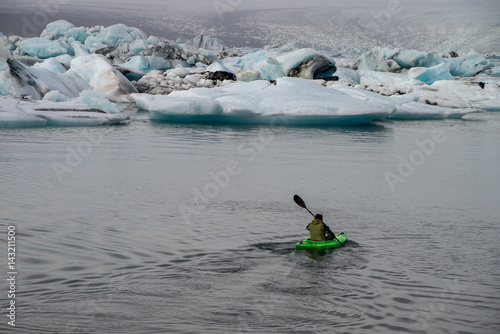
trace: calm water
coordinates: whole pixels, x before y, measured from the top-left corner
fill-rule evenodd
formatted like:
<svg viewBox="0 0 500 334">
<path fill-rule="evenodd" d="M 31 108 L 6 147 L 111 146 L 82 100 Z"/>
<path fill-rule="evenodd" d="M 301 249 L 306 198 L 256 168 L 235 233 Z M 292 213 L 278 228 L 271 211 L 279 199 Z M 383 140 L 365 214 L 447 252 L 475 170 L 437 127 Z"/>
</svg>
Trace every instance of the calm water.
<svg viewBox="0 0 500 334">
<path fill-rule="evenodd" d="M 16 226 L 17 236 L 16 329 L 21 333 L 319 333 L 326 331 L 340 333 L 498 333 L 500 329 L 500 268 L 498 247 L 500 207 L 500 113 L 487 113 L 470 116 L 468 120 L 383 123 L 376 126 L 346 128 L 191 125 L 150 122 L 145 114 L 136 115 L 129 124 L 109 127 L 0 130 L 0 218 L 2 246 L 0 250 L 1 330 L 12 329 L 7 324 L 7 226 Z M 305 227 L 312 217 L 291 200 L 298 193 L 312 211 L 324 213 L 326 223 L 336 232 L 345 231 L 349 239 L 347 246 L 325 255 L 294 250 L 294 244 L 307 236 Z"/>
</svg>

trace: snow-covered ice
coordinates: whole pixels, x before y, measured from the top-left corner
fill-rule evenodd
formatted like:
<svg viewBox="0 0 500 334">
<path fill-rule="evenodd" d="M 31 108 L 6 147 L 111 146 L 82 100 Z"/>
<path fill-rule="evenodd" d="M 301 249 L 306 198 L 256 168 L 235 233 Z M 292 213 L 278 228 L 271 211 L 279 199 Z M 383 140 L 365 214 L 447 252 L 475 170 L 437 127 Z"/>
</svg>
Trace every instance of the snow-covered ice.
<svg viewBox="0 0 500 334">
<path fill-rule="evenodd" d="M 258 49 L 242 48 L 227 48 L 219 38 L 201 35 L 190 39 L 179 39 L 174 42 L 146 34 L 142 30 L 122 24 L 108 26 L 78 27 L 62 19 L 48 24 L 39 37 L 0 36 L 0 95 L 29 98 L 44 101 L 39 103 L 58 103 L 74 113 L 82 104 L 91 110 L 98 109 L 107 113 L 92 118 L 91 125 L 98 118 L 108 117 L 106 122 L 113 122 L 123 117 L 123 109 L 114 102 L 136 103 L 139 108 L 149 110 L 152 119 L 175 121 L 213 121 L 251 123 L 270 123 L 278 119 L 287 124 L 360 124 L 379 119 L 432 119 L 459 118 L 477 110 L 500 111 L 500 68 L 498 61 L 472 51 L 460 57 L 455 53 L 441 55 L 429 51 L 379 47 L 350 58 L 289 44 Z M 36 109 L 37 103 L 22 105 L 2 100 L 2 116 L 4 126 L 16 124 L 16 116 L 24 124 L 76 124 L 82 120 L 66 122 L 69 116 L 59 112 Z M 143 92 L 168 96 L 137 94 Z"/>
</svg>

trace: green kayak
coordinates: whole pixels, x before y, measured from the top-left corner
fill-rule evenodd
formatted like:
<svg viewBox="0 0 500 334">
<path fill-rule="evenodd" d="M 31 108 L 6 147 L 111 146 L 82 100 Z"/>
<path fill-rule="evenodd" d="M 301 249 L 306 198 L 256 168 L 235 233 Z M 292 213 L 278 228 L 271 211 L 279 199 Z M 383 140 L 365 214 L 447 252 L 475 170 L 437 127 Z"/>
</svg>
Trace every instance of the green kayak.
<svg viewBox="0 0 500 334">
<path fill-rule="evenodd" d="M 347 238 L 345 233 L 336 234 L 336 238 L 343 244 L 341 245 L 336 239 L 325 241 L 315 241 L 307 239 L 299 242 L 295 245 L 295 250 L 323 250 L 340 247 L 346 244 Z"/>
</svg>

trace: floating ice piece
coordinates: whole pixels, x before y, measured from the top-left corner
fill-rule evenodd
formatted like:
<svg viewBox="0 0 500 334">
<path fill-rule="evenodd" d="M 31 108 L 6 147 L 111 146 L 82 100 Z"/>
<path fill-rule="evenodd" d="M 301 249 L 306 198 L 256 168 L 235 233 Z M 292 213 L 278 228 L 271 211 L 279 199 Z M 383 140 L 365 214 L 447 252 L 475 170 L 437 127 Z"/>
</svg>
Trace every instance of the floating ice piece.
<svg viewBox="0 0 500 334">
<path fill-rule="evenodd" d="M 167 76 L 172 77 L 178 77 L 183 78 L 192 73 L 187 69 L 180 65 L 177 65 L 176 67 L 167 71 Z"/>
<path fill-rule="evenodd" d="M 145 74 L 152 70 L 166 70 L 172 68 L 172 61 L 163 58 L 152 56 L 134 56 L 127 62 L 120 66 L 125 67 L 144 73 Z"/>
<path fill-rule="evenodd" d="M 74 58 L 71 62 L 71 69 L 64 75 L 79 83 L 82 90 L 90 88 L 95 91 L 98 91 L 105 94 L 110 101 L 123 102 L 129 102 L 128 98 L 128 94 L 137 92 L 136 89 L 125 76 L 115 69 L 104 56 L 92 54 L 92 55 L 85 56 Z"/>
<path fill-rule="evenodd" d="M 397 83 L 400 84 L 406 84 L 409 80 L 408 76 L 404 74 L 372 71 L 359 71 L 360 79 L 360 84 L 365 85 L 392 85 Z"/>
<path fill-rule="evenodd" d="M 88 55 L 90 54 L 90 53 L 87 47 L 80 42 L 78 41 L 76 41 L 71 44 L 72 51 L 73 49 L 73 54 L 77 57 Z"/>
<path fill-rule="evenodd" d="M 379 105 L 375 106 L 361 99 L 349 96 L 332 88 L 326 88 L 314 82 L 297 78 L 278 78 L 275 86 L 266 81 L 238 82 L 234 84 L 212 89 L 202 88 L 173 92 L 168 96 L 153 96 L 146 94 L 132 94 L 132 98 L 136 101 L 138 108 L 149 110 L 151 119 L 178 122 L 221 122 L 234 123 L 300 125 L 351 125 L 366 124 L 377 118 L 387 117 L 393 112 L 395 108 Z"/>
<path fill-rule="evenodd" d="M 125 42 L 131 42 L 140 39 L 147 39 L 148 37 L 143 31 L 137 28 L 129 27 L 123 24 L 116 24 L 108 27 L 98 33 L 96 37 L 100 38 L 104 44 L 117 47 L 120 43 Z"/>
<path fill-rule="evenodd" d="M 238 70 L 235 74 L 237 78 L 238 81 L 243 81 L 248 82 L 262 79 L 262 75 L 260 72 L 252 70 L 248 70 L 244 71 Z"/>
<path fill-rule="evenodd" d="M 438 56 L 429 52 L 426 52 L 414 50 L 401 50 L 395 54 L 392 58 L 400 67 L 408 69 L 414 67 L 431 67 L 436 65 L 442 62 L 442 59 Z"/>
<path fill-rule="evenodd" d="M 364 100 L 374 106 L 381 108 L 392 108 L 396 111 L 387 117 L 394 120 L 438 120 L 450 118 L 460 118 L 467 114 L 478 112 L 478 110 L 469 108 L 465 109 L 444 108 L 417 102 L 419 98 L 415 96 L 408 94 L 400 96 L 392 96 L 388 97 L 364 90 L 346 86 L 335 86 L 336 89 L 352 97 Z"/>
<path fill-rule="evenodd" d="M 114 114 L 107 114 L 102 112 L 98 112 L 86 106 L 73 102 L 67 102 L 57 103 L 49 101 L 39 101 L 35 102 L 17 101 L 0 97 L 0 128 L 16 128 L 33 127 L 56 126 L 88 126 L 118 124 L 131 118 L 124 113 Z"/>
<path fill-rule="evenodd" d="M 450 73 L 454 76 L 469 77 L 473 76 L 493 66 L 490 62 L 481 55 L 477 53 L 472 51 L 467 56 L 448 59 L 446 59 L 449 64 Z"/>
<path fill-rule="evenodd" d="M 419 97 L 421 103 L 431 103 L 442 107 L 463 108 L 468 108 L 479 109 L 487 111 L 500 111 L 500 87 L 499 83 L 494 81 L 481 84 L 477 82 L 457 81 L 445 81 L 437 81 L 430 86 L 416 86 L 412 88 L 411 94 Z"/>
<path fill-rule="evenodd" d="M 50 59 L 47 59 L 43 62 L 34 64 L 34 67 L 41 68 L 48 70 L 55 73 L 65 73 L 66 69 L 61 65 L 61 63 L 54 58 L 48 58 Z"/>
<path fill-rule="evenodd" d="M 46 120 L 32 115 L 27 112 L 29 108 L 24 108 L 20 106 L 18 102 L 2 97 L 0 97 L 0 128 L 16 128 L 37 127 L 41 127 L 45 126 L 47 122 Z"/>
<path fill-rule="evenodd" d="M 65 20 L 58 20 L 47 24 L 45 29 L 42 32 L 40 36 L 43 37 L 47 37 L 51 39 L 56 39 L 62 36 L 71 29 L 75 27 L 73 24 Z"/>
<path fill-rule="evenodd" d="M 397 104 L 396 111 L 388 118 L 395 120 L 430 120 L 453 119 L 458 119 L 468 114 L 473 113 L 480 112 L 476 109 L 455 109 L 423 104 L 424 103 L 412 102 L 407 102 L 409 103 Z"/>
<path fill-rule="evenodd" d="M 134 56 L 136 55 L 147 48 L 148 46 L 147 41 L 143 39 L 139 39 L 141 40 L 137 40 L 131 43 L 129 47 L 129 55 Z"/>
<path fill-rule="evenodd" d="M 42 100 L 46 101 L 61 102 L 65 102 L 69 100 L 69 98 L 58 91 L 57 90 L 53 90 L 44 95 L 44 96 Z"/>
<path fill-rule="evenodd" d="M 75 27 L 66 31 L 64 34 L 69 39 L 73 38 L 73 41 L 77 41 L 83 44 L 89 35 L 86 32 L 86 31 L 85 27 Z"/>
<path fill-rule="evenodd" d="M 443 63 L 429 68 L 421 67 L 415 67 L 410 69 L 408 73 L 409 78 L 412 78 L 421 81 L 426 84 L 430 85 L 437 81 L 442 80 L 454 80 L 454 77 L 450 73 L 448 64 Z"/>
<path fill-rule="evenodd" d="M 374 49 L 361 55 L 353 65 L 352 68 L 356 70 L 366 70 L 386 72 L 395 72 L 401 69 L 401 68 L 394 60 L 390 59 L 386 59 L 386 54 L 379 49 Z"/>
<path fill-rule="evenodd" d="M 68 46 L 59 41 L 53 41 L 45 38 L 35 37 L 26 39 L 18 43 L 18 48 L 30 56 L 39 58 L 44 59 L 61 55 L 68 53 Z"/>
<path fill-rule="evenodd" d="M 96 108 L 105 112 L 113 114 L 123 112 L 123 108 L 122 108 L 115 104 L 109 101 L 103 93 L 92 91 L 82 91 L 79 96 L 78 101 L 91 107 Z"/>
</svg>

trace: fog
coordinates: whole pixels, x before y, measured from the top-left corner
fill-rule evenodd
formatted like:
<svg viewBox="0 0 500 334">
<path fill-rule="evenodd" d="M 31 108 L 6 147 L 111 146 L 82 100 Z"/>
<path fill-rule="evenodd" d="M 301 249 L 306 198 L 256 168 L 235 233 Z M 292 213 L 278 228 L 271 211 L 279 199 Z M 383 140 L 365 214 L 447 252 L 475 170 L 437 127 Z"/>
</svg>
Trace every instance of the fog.
<svg viewBox="0 0 500 334">
<path fill-rule="evenodd" d="M 318 0 L 109 0 L 45 0 L 0 1 L 0 32 L 30 37 L 39 35 L 47 23 L 59 19 L 68 20 L 77 26 L 108 25 L 122 23 L 139 28 L 150 34 L 175 40 L 179 37 L 189 38 L 201 34 L 220 37 L 227 46 L 244 46 L 261 47 L 267 44 L 282 44 L 294 42 L 304 46 L 355 53 L 377 46 L 422 49 L 439 52 L 459 51 L 468 53 L 471 49 L 485 53 L 500 53 L 500 0 L 338 0 L 334 1 Z"/>
</svg>

